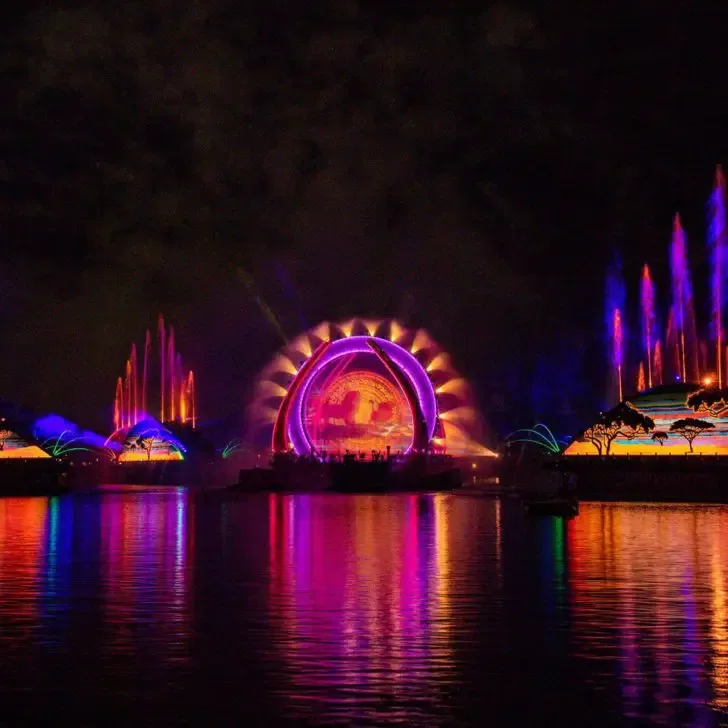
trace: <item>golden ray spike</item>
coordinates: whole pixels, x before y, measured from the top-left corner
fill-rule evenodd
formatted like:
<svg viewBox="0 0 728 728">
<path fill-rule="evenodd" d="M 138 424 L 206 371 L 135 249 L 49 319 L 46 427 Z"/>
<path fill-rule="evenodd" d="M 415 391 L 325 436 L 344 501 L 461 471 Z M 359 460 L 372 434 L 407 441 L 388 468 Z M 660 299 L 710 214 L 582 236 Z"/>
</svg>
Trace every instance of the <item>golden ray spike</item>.
<svg viewBox="0 0 728 728">
<path fill-rule="evenodd" d="M 329 341 L 331 338 L 330 323 L 327 321 L 325 321 L 316 326 L 312 331 L 312 334 L 323 341 Z"/>
<path fill-rule="evenodd" d="M 354 326 L 356 322 L 356 319 L 351 319 L 351 320 L 338 324 L 338 327 L 347 338 L 351 336 L 353 332 Z"/>
<path fill-rule="evenodd" d="M 366 329 L 369 335 L 370 336 L 374 337 L 378 329 L 382 322 L 379 320 L 361 320 Z"/>
<path fill-rule="evenodd" d="M 446 381 L 436 389 L 436 394 L 451 394 L 466 397 L 470 391 L 470 386 L 467 380 L 463 378 L 454 378 Z"/>
<path fill-rule="evenodd" d="M 397 343 L 406 333 L 406 329 L 400 325 L 397 321 L 393 320 L 390 323 L 390 334 L 389 338 L 393 343 Z"/>
<path fill-rule="evenodd" d="M 426 372 L 443 371 L 447 372 L 451 371 L 449 356 L 443 352 L 433 358 L 431 362 L 426 367 Z"/>
<path fill-rule="evenodd" d="M 432 341 L 426 331 L 422 329 L 417 331 L 410 350 L 413 355 L 432 346 Z"/>
<path fill-rule="evenodd" d="M 303 334 L 296 339 L 291 346 L 292 349 L 300 353 L 308 359 L 312 354 L 312 347 L 309 339 L 307 335 Z"/>
</svg>

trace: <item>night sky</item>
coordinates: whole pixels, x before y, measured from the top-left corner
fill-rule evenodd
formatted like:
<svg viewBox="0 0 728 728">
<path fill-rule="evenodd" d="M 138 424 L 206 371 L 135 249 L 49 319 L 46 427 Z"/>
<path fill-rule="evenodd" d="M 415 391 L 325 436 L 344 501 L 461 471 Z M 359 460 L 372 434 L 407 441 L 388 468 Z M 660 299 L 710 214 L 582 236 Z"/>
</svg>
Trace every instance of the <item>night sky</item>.
<svg viewBox="0 0 728 728">
<path fill-rule="evenodd" d="M 176 328 L 181 353 L 198 374 L 201 416 L 208 419 L 241 412 L 252 377 L 282 343 L 237 272 L 245 269 L 289 336 L 324 319 L 397 316 L 407 325 L 425 327 L 454 356 L 455 366 L 473 381 L 487 417 L 499 428 L 560 420 L 568 403 L 575 419 L 603 404 L 606 353 L 602 311 L 605 272 L 616 251 L 622 254 L 633 320 L 641 264 L 651 262 L 663 304 L 666 297 L 671 216 L 680 209 L 687 232 L 700 318 L 706 314 L 705 207 L 716 163 L 727 163 L 728 115 L 723 23 L 698 6 L 634 0 L 620 9 L 593 3 L 485 4 L 479 13 L 454 12 L 459 3 L 412 2 L 416 9 L 392 9 L 393 2 L 226 0 L 187 3 L 131 0 L 122 2 L 24 4 L 21 11 L 0 10 L 4 42 L 0 50 L 3 107 L 0 119 L 0 288 L 0 396 L 101 429 L 110 427 L 113 390 L 133 339 L 139 344 L 161 311 Z"/>
</svg>

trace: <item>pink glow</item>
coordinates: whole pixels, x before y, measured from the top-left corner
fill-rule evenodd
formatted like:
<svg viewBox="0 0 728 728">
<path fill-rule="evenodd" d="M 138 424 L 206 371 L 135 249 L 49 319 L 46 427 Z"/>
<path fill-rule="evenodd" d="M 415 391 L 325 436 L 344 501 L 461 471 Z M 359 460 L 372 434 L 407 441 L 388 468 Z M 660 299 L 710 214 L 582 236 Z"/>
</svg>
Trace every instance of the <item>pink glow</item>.
<svg viewBox="0 0 728 728">
<path fill-rule="evenodd" d="M 710 203 L 709 239 L 712 261 L 711 292 L 712 333 L 716 347 L 716 370 L 719 388 L 722 388 L 724 366 L 722 354 L 724 338 L 723 334 L 722 315 L 724 279 L 726 274 L 726 268 L 724 259 L 726 252 L 726 214 L 725 210 L 726 190 L 725 176 L 720 165 L 716 170 L 715 181 Z"/>
<path fill-rule="evenodd" d="M 647 364 L 647 384 L 650 388 L 653 386 L 652 367 L 652 350 L 654 337 L 655 321 L 655 295 L 654 286 L 649 267 L 646 263 L 643 268 L 641 284 L 641 302 L 645 352 Z"/>
<path fill-rule="evenodd" d="M 618 390 L 618 400 L 620 403 L 623 399 L 622 370 L 623 358 L 623 334 L 622 317 L 619 308 L 615 308 L 613 313 L 612 324 L 613 360 L 617 382 Z"/>
<path fill-rule="evenodd" d="M 174 327 L 170 327 L 167 342 L 167 367 L 169 383 L 169 421 L 175 421 L 176 417 L 175 394 L 176 390 L 175 361 L 175 334 Z"/>
<path fill-rule="evenodd" d="M 663 385 L 663 373 L 662 350 L 661 342 L 658 339 L 655 343 L 653 365 L 653 370 L 655 381 L 658 385 Z"/>
<path fill-rule="evenodd" d="M 163 316 L 160 314 L 158 318 L 158 336 L 160 355 L 160 422 L 165 422 L 165 396 L 166 380 L 165 376 L 166 338 L 166 330 Z"/>
<path fill-rule="evenodd" d="M 142 381 L 141 408 L 144 417 L 147 411 L 147 389 L 148 367 L 148 362 L 151 351 L 151 335 L 149 329 L 146 330 L 143 362 Z"/>
</svg>

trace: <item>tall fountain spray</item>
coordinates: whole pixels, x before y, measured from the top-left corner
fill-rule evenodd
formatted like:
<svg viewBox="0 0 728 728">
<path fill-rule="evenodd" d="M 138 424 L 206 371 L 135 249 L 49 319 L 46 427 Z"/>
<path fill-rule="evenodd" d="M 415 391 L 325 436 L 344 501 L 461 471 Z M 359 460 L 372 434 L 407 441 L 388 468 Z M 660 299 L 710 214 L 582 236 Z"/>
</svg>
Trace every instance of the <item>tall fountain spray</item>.
<svg viewBox="0 0 728 728">
<path fill-rule="evenodd" d="M 132 425 L 131 420 L 132 384 L 132 371 L 131 360 L 127 358 L 125 372 L 124 396 L 125 408 L 125 414 L 124 418 L 125 426 L 129 427 Z"/>
<path fill-rule="evenodd" d="M 158 317 L 158 339 L 160 354 L 160 422 L 165 422 L 165 399 L 166 381 L 165 372 L 166 374 L 165 360 L 167 355 L 166 344 L 166 331 L 164 317 L 160 314 Z"/>
<path fill-rule="evenodd" d="M 114 402 L 114 429 L 117 430 L 123 427 L 123 382 L 121 377 L 118 377 L 116 387 Z"/>
<path fill-rule="evenodd" d="M 193 372 L 191 369 L 188 374 L 187 385 L 189 415 L 191 420 L 192 428 L 196 429 L 196 404 L 195 381 Z"/>
<path fill-rule="evenodd" d="M 178 418 L 180 422 L 184 424 L 186 421 L 187 416 L 186 393 L 186 382 L 184 377 L 182 359 L 181 354 L 177 352 L 175 360 L 175 377 L 177 385 L 178 411 Z"/>
<path fill-rule="evenodd" d="M 655 295 L 654 286 L 649 267 L 646 263 L 643 268 L 641 283 L 641 296 L 642 318 L 644 337 L 644 345 L 647 364 L 647 385 L 650 389 L 653 385 L 652 366 L 652 358 L 655 333 Z"/>
<path fill-rule="evenodd" d="M 160 314 L 158 321 L 158 333 L 160 349 L 160 421 L 186 424 L 191 421 L 194 429 L 196 422 L 195 379 L 191 370 L 185 375 L 182 357 L 176 350 L 174 327 L 167 329 L 163 318 Z M 126 360 L 124 375 L 117 380 L 114 401 L 114 424 L 115 430 L 131 427 L 135 425 L 147 416 L 152 338 L 150 331 L 146 330 L 145 335 L 143 365 L 140 382 L 136 342 L 132 344 L 129 358 Z"/>
<path fill-rule="evenodd" d="M 725 364 L 723 356 L 724 336 L 722 321 L 722 312 L 725 278 L 727 273 L 726 268 L 726 186 L 725 177 L 722 169 L 719 165 L 716 170 L 714 185 L 709 204 L 709 244 L 712 264 L 711 285 L 711 334 L 715 343 L 717 384 L 720 389 L 725 378 Z"/>
<path fill-rule="evenodd" d="M 617 381 L 618 397 L 619 402 L 623 402 L 623 385 L 622 381 L 623 363 L 623 331 L 621 311 L 616 307 L 613 314 L 612 337 L 613 359 L 614 369 Z"/>
<path fill-rule="evenodd" d="M 176 366 L 175 355 L 175 336 L 174 327 L 170 327 L 167 342 L 167 368 L 169 384 L 169 421 L 175 421 L 176 417 L 176 405 L 175 401 L 176 385 L 176 381 L 175 370 Z"/>
<path fill-rule="evenodd" d="M 638 373 L 637 384 L 637 391 L 640 392 L 644 391 L 647 388 L 645 376 L 645 369 L 644 362 L 640 361 Z"/>
<path fill-rule="evenodd" d="M 151 354 L 151 337 L 150 330 L 147 328 L 145 336 L 145 342 L 143 360 L 142 381 L 141 404 L 142 415 L 145 417 L 147 412 L 147 388 L 148 370 L 149 358 Z"/>
<path fill-rule="evenodd" d="M 655 343 L 654 350 L 653 371 L 655 382 L 659 385 L 663 385 L 663 372 L 662 347 L 659 338 Z"/>
<path fill-rule="evenodd" d="M 131 368 L 131 389 L 132 393 L 130 405 L 130 417 L 132 425 L 138 423 L 138 377 L 137 354 L 136 344 L 132 343 L 130 356 Z"/>
<path fill-rule="evenodd" d="M 621 403 L 623 396 L 623 356 L 624 344 L 623 313 L 625 309 L 625 289 L 620 258 L 616 257 L 609 269 L 606 279 L 606 294 L 605 321 L 608 337 L 610 352 L 610 368 L 613 373 L 615 387 L 610 397 L 617 397 Z"/>
<path fill-rule="evenodd" d="M 688 362 L 692 368 L 697 368 L 697 340 L 695 332 L 695 317 L 687 255 L 686 238 L 678 213 L 674 219 L 670 255 L 672 277 L 673 295 L 673 307 L 672 312 L 677 341 L 678 353 L 679 374 L 682 381 L 688 381 Z M 695 376 L 699 376 L 698 371 L 690 372 Z M 692 352 L 686 351 L 689 345 Z"/>
</svg>

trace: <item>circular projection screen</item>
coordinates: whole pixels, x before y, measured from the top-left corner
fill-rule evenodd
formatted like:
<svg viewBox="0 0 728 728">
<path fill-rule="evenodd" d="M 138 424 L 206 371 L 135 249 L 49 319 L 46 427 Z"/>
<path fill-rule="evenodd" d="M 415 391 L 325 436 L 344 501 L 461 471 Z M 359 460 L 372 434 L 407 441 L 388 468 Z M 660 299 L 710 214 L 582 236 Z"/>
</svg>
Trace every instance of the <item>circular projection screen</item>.
<svg viewBox="0 0 728 728">
<path fill-rule="evenodd" d="M 407 350 L 388 340 L 377 337 L 353 336 L 321 345 L 297 374 L 279 411 L 274 432 L 278 431 L 300 456 L 315 451 L 382 451 L 389 445 L 393 452 L 409 450 L 414 443 L 418 422 L 426 440 L 432 439 L 437 419 L 437 400 L 431 381 L 420 363 Z"/>
<path fill-rule="evenodd" d="M 413 418 L 408 402 L 397 382 L 386 372 L 375 371 L 377 361 L 373 355 L 358 354 L 351 357 L 349 361 L 333 362 L 320 373 L 308 389 L 308 396 L 304 405 L 303 422 L 309 440 L 316 451 L 384 451 L 388 445 L 393 452 L 404 451 L 411 445 L 413 436 Z M 358 368 L 349 369 L 352 365 Z"/>
</svg>

